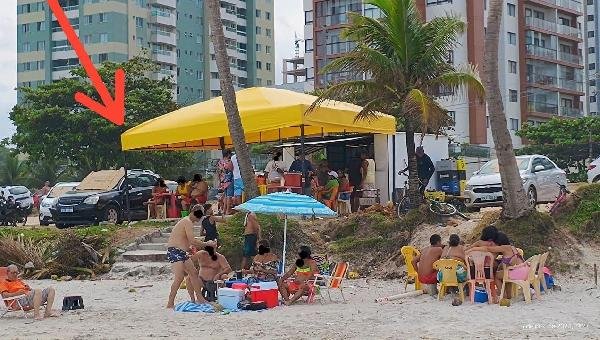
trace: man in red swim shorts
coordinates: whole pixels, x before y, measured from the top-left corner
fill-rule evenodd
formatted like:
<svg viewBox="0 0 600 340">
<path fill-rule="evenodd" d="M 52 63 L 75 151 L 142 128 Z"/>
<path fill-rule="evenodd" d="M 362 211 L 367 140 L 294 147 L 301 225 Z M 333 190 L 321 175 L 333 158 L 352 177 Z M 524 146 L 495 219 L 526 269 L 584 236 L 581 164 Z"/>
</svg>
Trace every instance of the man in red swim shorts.
<svg viewBox="0 0 600 340">
<path fill-rule="evenodd" d="M 413 266 L 417 269 L 418 278 L 421 283 L 425 285 L 429 285 L 429 291 L 431 294 L 438 289 L 432 289 L 434 288 L 437 283 L 437 271 L 433 269 L 433 263 L 441 258 L 443 248 L 440 235 L 435 234 L 430 237 L 430 245 L 422 250 L 420 255 L 415 257 L 412 261 Z M 434 284 L 434 287 L 430 286 Z"/>
</svg>

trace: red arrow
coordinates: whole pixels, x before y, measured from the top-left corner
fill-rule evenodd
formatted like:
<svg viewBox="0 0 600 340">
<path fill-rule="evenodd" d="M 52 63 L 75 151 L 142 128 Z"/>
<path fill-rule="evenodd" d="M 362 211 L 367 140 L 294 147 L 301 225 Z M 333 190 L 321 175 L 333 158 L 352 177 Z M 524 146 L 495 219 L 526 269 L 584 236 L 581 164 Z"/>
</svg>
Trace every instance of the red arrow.
<svg viewBox="0 0 600 340">
<path fill-rule="evenodd" d="M 123 69 L 117 69 L 115 73 L 115 96 L 114 100 L 100 76 L 91 59 L 75 32 L 58 1 L 60 0 L 48 0 L 49 6 L 71 45 L 78 57 L 80 62 L 90 79 L 92 84 L 100 96 L 102 103 L 99 103 L 82 92 L 77 92 L 74 97 L 76 101 L 110 121 L 117 125 L 123 125 L 125 112 L 124 106 L 125 100 L 125 73 Z"/>
</svg>

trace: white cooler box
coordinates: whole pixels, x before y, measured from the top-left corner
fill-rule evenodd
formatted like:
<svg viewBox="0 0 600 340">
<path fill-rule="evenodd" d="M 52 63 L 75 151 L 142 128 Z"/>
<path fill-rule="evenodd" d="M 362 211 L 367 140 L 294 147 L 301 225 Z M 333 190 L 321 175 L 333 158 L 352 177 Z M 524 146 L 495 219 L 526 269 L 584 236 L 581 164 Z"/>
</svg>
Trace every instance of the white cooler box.
<svg viewBox="0 0 600 340">
<path fill-rule="evenodd" d="M 226 309 L 231 310 L 238 310 L 238 303 L 244 300 L 245 296 L 245 291 L 236 289 L 228 288 L 219 288 L 217 294 L 218 299 L 218 303 Z"/>
</svg>

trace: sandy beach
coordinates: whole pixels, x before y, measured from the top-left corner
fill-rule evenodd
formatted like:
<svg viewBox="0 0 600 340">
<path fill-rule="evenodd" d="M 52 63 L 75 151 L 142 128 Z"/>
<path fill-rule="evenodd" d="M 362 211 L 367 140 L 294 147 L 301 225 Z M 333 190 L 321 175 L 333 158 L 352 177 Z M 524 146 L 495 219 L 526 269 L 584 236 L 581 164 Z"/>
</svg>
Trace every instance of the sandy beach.
<svg viewBox="0 0 600 340">
<path fill-rule="evenodd" d="M 167 278 L 154 279 L 55 282 L 47 281 L 29 281 L 33 287 L 42 287 L 52 284 L 57 288 L 57 308 L 61 307 L 62 297 L 68 295 L 82 295 L 86 309 L 62 313 L 60 317 L 38 321 L 22 318 L 21 313 L 13 313 L 0 320 L 1 330 L 0 337 L 4 339 L 114 339 L 181 338 L 198 337 L 213 339 L 263 338 L 268 339 L 414 339 L 485 338 L 489 339 L 510 338 L 516 339 L 541 338 L 600 339 L 600 289 L 588 289 L 594 285 L 588 281 L 559 282 L 562 286 L 562 292 L 550 292 L 542 296 L 542 301 L 534 301 L 529 305 L 515 299 L 510 307 L 465 302 L 462 306 L 452 307 L 450 297 L 440 302 L 428 295 L 384 303 L 373 302 L 375 298 L 404 292 L 404 285 L 400 280 L 389 281 L 360 279 L 347 281 L 347 292 L 348 303 L 302 304 L 259 312 L 239 312 L 228 314 L 177 313 L 164 308 L 170 283 Z M 181 289 L 176 302 L 184 301 L 188 295 Z M 153 285 L 130 292 L 132 286 Z"/>
</svg>

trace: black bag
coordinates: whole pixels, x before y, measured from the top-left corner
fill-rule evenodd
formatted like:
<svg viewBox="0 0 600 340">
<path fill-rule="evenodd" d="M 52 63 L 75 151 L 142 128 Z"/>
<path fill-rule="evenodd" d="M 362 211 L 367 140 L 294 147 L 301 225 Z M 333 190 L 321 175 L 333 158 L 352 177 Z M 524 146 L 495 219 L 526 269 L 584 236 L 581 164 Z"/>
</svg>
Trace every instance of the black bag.
<svg viewBox="0 0 600 340">
<path fill-rule="evenodd" d="M 217 301 L 217 284 L 213 281 L 206 281 L 204 282 L 204 286 L 202 289 L 202 294 L 205 299 L 210 302 L 213 302 Z"/>
<path fill-rule="evenodd" d="M 63 311 L 72 310 L 84 309 L 84 305 L 83 300 L 81 296 L 66 296 L 68 297 L 64 297 L 62 309 Z"/>
<path fill-rule="evenodd" d="M 250 302 L 246 300 L 239 302 L 237 307 L 241 310 L 255 311 L 268 309 L 267 308 L 266 303 L 262 301 L 254 302 Z"/>
</svg>

